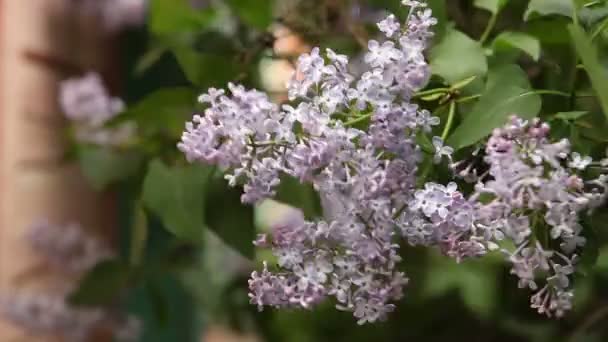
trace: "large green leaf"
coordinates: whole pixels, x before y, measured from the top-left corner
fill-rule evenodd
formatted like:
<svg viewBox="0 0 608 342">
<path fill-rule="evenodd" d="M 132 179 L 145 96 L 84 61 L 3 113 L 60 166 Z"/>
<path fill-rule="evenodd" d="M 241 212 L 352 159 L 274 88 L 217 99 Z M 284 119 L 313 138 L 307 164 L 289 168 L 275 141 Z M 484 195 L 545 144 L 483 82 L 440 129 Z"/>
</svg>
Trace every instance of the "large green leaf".
<svg viewBox="0 0 608 342">
<path fill-rule="evenodd" d="M 474 4 L 476 7 L 484 9 L 489 11 L 495 14 L 501 11 L 508 2 L 510 0 L 475 0 Z"/>
<path fill-rule="evenodd" d="M 598 50 L 581 27 L 574 25 L 570 25 L 568 29 L 574 45 L 579 56 L 587 72 L 605 115 L 608 117 L 608 72 L 604 66 L 601 63 L 598 56 Z"/>
<path fill-rule="evenodd" d="M 98 264 L 86 274 L 81 280 L 78 287 L 69 295 L 68 300 L 71 304 L 81 306 L 101 306 L 111 304 L 129 284 L 131 277 L 131 271 L 125 262 L 120 260 L 108 260 Z"/>
<path fill-rule="evenodd" d="M 452 29 L 447 32 L 441 42 L 432 49 L 430 53 L 431 71 L 436 75 L 441 76 L 448 84 L 453 84 L 472 76 L 482 76 L 486 74 L 488 68 L 487 61 L 484 51 L 480 43 L 470 38 L 465 34 L 459 31 Z"/>
<path fill-rule="evenodd" d="M 242 68 L 235 60 L 234 55 L 219 55 L 199 52 L 187 46 L 175 46 L 172 50 L 186 77 L 192 84 L 200 88 L 204 88 L 212 86 L 222 86 L 227 82 L 231 80 L 237 76 Z"/>
<path fill-rule="evenodd" d="M 528 20 L 538 16 L 559 15 L 569 17 L 573 16 L 573 11 L 574 9 L 572 0 L 531 0 L 526 11 L 524 15 L 524 20 Z"/>
<path fill-rule="evenodd" d="M 191 165 L 180 167 L 169 167 L 159 160 L 155 160 L 150 163 L 143 185 L 143 202 L 146 208 L 161 219 L 166 229 L 181 239 L 197 243 L 203 242 L 204 216 L 203 210 L 205 203 L 205 191 L 213 169 L 195 165 Z"/>
<path fill-rule="evenodd" d="M 227 0 L 227 2 L 238 16 L 246 23 L 258 29 L 266 29 L 272 22 L 274 15 L 274 8 L 275 0 Z"/>
<path fill-rule="evenodd" d="M 496 37 L 492 45 L 494 52 L 506 51 L 516 49 L 523 51 L 536 61 L 540 58 L 541 46 L 538 39 L 526 33 L 518 32 L 504 31 Z"/>
<path fill-rule="evenodd" d="M 77 153 L 81 169 L 89 183 L 97 190 L 101 190 L 114 183 L 125 180 L 137 173 L 142 165 L 143 159 L 141 155 L 137 153 L 128 151 L 118 151 L 108 147 L 104 147 L 88 145 L 78 147 Z"/>
<path fill-rule="evenodd" d="M 166 35 L 170 34 L 197 31 L 203 30 L 212 20 L 216 16 L 212 8 L 201 11 L 194 10 L 188 0 L 150 0 L 149 11 L 149 28 L 151 32 L 157 35 Z"/>
<path fill-rule="evenodd" d="M 111 124 L 118 124 L 122 122 L 132 120 L 136 122 L 139 132 L 144 135 L 151 135 L 160 132 L 165 132 L 174 137 L 179 137 L 183 129 L 185 121 L 192 116 L 196 105 L 196 94 L 193 89 L 184 87 L 176 88 L 164 88 L 150 94 L 140 101 L 131 107 L 124 113 L 119 116 Z"/>
<path fill-rule="evenodd" d="M 520 67 L 511 65 L 502 67 L 491 74 L 488 81 L 488 87 L 478 102 L 466 116 L 447 141 L 449 145 L 457 149 L 474 144 L 489 134 L 493 129 L 503 125 L 511 115 L 517 115 L 523 118 L 531 118 L 537 116 L 541 108 L 541 97 L 523 83 Z"/>
<path fill-rule="evenodd" d="M 228 187 L 227 183 L 220 177 L 212 179 L 208 187 L 205 209 L 205 221 L 207 226 L 217 234 L 223 241 L 246 257 L 252 259 L 254 255 L 254 247 L 252 242 L 255 238 L 256 233 L 255 229 L 254 210 L 252 206 L 242 204 L 240 199 L 241 193 L 240 189 Z"/>
</svg>

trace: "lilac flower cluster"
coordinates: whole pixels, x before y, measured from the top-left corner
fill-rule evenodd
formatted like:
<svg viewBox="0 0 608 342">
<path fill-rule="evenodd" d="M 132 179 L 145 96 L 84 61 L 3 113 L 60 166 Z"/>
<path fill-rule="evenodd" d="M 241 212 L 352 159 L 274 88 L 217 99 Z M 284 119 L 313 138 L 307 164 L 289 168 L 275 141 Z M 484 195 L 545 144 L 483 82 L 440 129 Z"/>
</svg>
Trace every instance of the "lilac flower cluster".
<svg viewBox="0 0 608 342">
<path fill-rule="evenodd" d="M 18 325 L 32 334 L 39 335 L 56 335 L 64 337 L 69 341 L 88 341 L 89 334 L 91 330 L 102 322 L 104 318 L 103 311 L 96 309 L 77 309 L 68 306 L 64 298 L 60 296 L 25 294 L 13 294 L 0 297 L 0 311 L 5 318 Z"/>
<path fill-rule="evenodd" d="M 278 259 L 278 271 L 272 274 L 266 266 L 262 272 L 254 272 L 250 281 L 251 302 L 260 306 L 309 308 L 329 297 L 335 297 L 339 309 L 353 312 L 361 324 L 383 319 L 395 308 L 392 302 L 402 297 L 402 288 L 409 280 L 395 268 L 400 259 L 394 222 L 395 215 L 413 196 L 417 166 L 421 152 L 415 142 L 416 134 L 426 132 L 439 123 L 437 119 L 410 102 L 411 95 L 427 83 L 431 73 L 422 53 L 432 33 L 429 29 L 436 21 L 422 3 L 406 1 L 410 8 L 409 21 L 402 27 L 391 14 L 378 25 L 386 38 L 384 42 L 370 41 L 365 60 L 368 69 L 358 78 L 349 73 L 349 59 L 328 49 L 324 55 L 317 47 L 298 59 L 296 74 L 288 85 L 289 98 L 298 105 L 276 106 L 264 93 L 229 84 L 230 97 L 221 90 L 212 89 L 199 99 L 210 106 L 189 123 L 178 147 L 190 161 L 219 165 L 226 170 L 226 177 L 231 185 L 244 185 L 243 202 L 251 204 L 273 196 L 283 174 L 312 184 L 316 190 L 333 202 L 338 211 L 334 219 L 314 222 L 299 220 L 274 227 L 272 237 L 261 236 L 256 243 L 271 248 Z M 368 132 L 358 128 L 359 123 L 370 123 Z"/>
<path fill-rule="evenodd" d="M 90 72 L 82 77 L 65 80 L 60 85 L 59 103 L 65 115 L 75 125 L 75 139 L 80 142 L 101 145 L 121 145 L 128 141 L 135 132 L 135 128 L 130 122 L 112 129 L 104 127 L 107 122 L 125 109 L 123 101 L 109 95 L 100 76 L 96 73 Z"/>
<path fill-rule="evenodd" d="M 607 190 L 606 175 L 585 182 L 581 175 L 591 163 L 591 157 L 582 158 L 577 152 L 571 153 L 569 143 L 566 139 L 553 143 L 548 139 L 549 125 L 538 120 L 527 121 L 514 117 L 505 127 L 495 130 L 487 143 L 485 161 L 489 169 L 476 186 L 470 201 L 475 202 L 475 222 L 479 235 L 489 246 L 503 251 L 512 265 L 511 273 L 519 277 L 519 286 L 536 292 L 531 298 L 532 307 L 549 316 L 561 316 L 571 308 L 572 291 L 570 279 L 581 248 L 585 243 L 580 222 L 581 214 L 594 208 L 605 201 Z M 512 249 L 503 246 L 514 245 Z"/>
<path fill-rule="evenodd" d="M 113 257 L 115 253 L 104 245 L 101 241 L 92 237 L 83 230 L 78 224 L 58 225 L 54 225 L 46 221 L 44 221 L 32 226 L 27 234 L 28 241 L 34 250 L 35 250 L 57 269 L 74 274 L 82 274 L 94 266 L 101 261 L 109 259 Z"/>
<path fill-rule="evenodd" d="M 125 318 L 115 315 L 106 310 L 99 308 L 78 308 L 68 305 L 64 297 L 60 295 L 21 293 L 0 296 L 0 313 L 4 318 L 21 327 L 32 335 L 56 336 L 64 338 L 67 342 L 84 342 L 91 341 L 93 333 L 98 329 L 110 329 L 114 334 L 116 341 L 136 341 L 140 335 L 141 327 L 141 321 L 132 315 Z"/>
<path fill-rule="evenodd" d="M 128 27 L 136 27 L 142 25 L 145 19 L 147 6 L 147 0 L 72 0 L 86 13 L 98 17 L 103 28 L 109 32 L 115 32 Z"/>
<path fill-rule="evenodd" d="M 89 341 L 94 331 L 104 327 L 111 330 L 118 341 L 133 341 L 138 338 L 141 328 L 141 321 L 133 316 L 123 317 L 107 307 L 91 308 L 80 308 L 69 305 L 65 296 L 72 290 L 73 284 L 69 283 L 66 288 L 57 293 L 36 294 L 25 292 L 0 295 L 0 314 L 8 320 L 20 326 L 33 335 L 56 335 L 64 337 L 69 341 Z M 45 221 L 32 226 L 28 232 L 26 237 L 31 246 L 46 259 L 53 268 L 77 277 L 90 270 L 99 262 L 113 257 L 114 253 L 100 242 L 90 236 L 77 224 L 73 224 L 65 226 L 53 225 Z"/>
<path fill-rule="evenodd" d="M 383 41 L 370 40 L 364 59 L 365 69 L 358 78 L 351 72 L 348 58 L 328 49 L 324 54 L 317 48 L 299 58 L 296 73 L 288 85 L 289 99 L 296 104 L 277 106 L 264 93 L 229 84 L 230 96 L 222 90 L 211 89 L 199 99 L 209 107 L 187 124 L 178 147 L 190 161 L 217 165 L 224 169 L 229 185 L 243 185 L 242 202 L 253 203 L 273 197 L 282 176 L 289 176 L 313 185 L 331 214 L 319 221 L 307 221 L 302 217 L 277 224 L 270 235 L 262 235 L 254 242 L 257 246 L 271 249 L 276 258 L 276 267 L 265 262 L 263 270 L 253 272 L 249 284 L 251 302 L 259 307 L 292 308 L 310 308 L 333 296 L 338 309 L 352 312 L 360 324 L 382 320 L 396 307 L 392 304 L 403 296 L 402 289 L 409 279 L 395 267 L 402 260 L 398 253 L 400 238 L 409 244 L 438 247 L 441 252 L 459 261 L 484 255 L 491 251 L 502 251 L 513 265 L 512 272 L 520 278 L 520 286 L 535 290 L 531 305 L 543 314 L 561 316 L 571 305 L 570 279 L 580 247 L 584 244 L 579 215 L 606 200 L 606 178 L 583 181 L 582 174 L 592 160 L 571 152 L 567 140 L 553 143 L 548 140 L 549 126 L 537 120 L 529 122 L 514 118 L 506 127 L 496 130 L 488 141 L 485 153 L 483 169 L 459 162 L 460 176 L 479 181 L 470 197 L 457 190 L 456 182 L 445 185 L 430 183 L 416 190 L 416 177 L 422 149 L 416 144 L 417 135 L 429 133 L 440 120 L 411 102 L 412 95 L 427 84 L 430 72 L 423 53 L 432 35 L 430 29 L 436 21 L 421 1 L 402 1 L 410 10 L 406 23 L 402 24 L 391 14 L 377 25 L 385 37 Z M 452 149 L 438 137 L 433 137 L 434 162 L 452 161 Z"/>
</svg>

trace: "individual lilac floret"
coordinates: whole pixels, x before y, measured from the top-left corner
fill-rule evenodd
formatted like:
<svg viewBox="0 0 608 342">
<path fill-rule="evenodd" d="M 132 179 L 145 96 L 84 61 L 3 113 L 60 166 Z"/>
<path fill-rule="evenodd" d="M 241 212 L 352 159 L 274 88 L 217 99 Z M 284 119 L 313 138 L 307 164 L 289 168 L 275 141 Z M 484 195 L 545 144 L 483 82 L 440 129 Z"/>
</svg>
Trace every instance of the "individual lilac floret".
<svg viewBox="0 0 608 342">
<path fill-rule="evenodd" d="M 124 103 L 119 99 L 109 95 L 98 73 L 89 72 L 85 76 L 62 81 L 60 85 L 59 102 L 62 109 L 67 118 L 72 122 L 75 128 L 75 137 L 77 141 L 105 146 L 113 146 L 123 144 L 131 139 L 135 132 L 135 126 L 131 123 L 126 123 L 114 128 L 105 128 L 104 124 L 124 110 Z"/>
<path fill-rule="evenodd" d="M 27 234 L 27 238 L 33 249 L 43 257 L 55 268 L 69 273 L 80 274 L 87 271 L 99 262 L 114 256 L 114 253 L 102 243 L 85 232 L 78 224 L 56 225 L 43 221 L 32 226 Z"/>
</svg>

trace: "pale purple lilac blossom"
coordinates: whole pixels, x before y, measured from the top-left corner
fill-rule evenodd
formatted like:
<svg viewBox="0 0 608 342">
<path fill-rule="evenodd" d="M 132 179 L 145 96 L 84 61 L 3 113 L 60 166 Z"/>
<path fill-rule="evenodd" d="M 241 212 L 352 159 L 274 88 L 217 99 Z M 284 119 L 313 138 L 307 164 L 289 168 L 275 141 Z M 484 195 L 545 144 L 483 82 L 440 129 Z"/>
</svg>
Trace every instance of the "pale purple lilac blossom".
<svg viewBox="0 0 608 342">
<path fill-rule="evenodd" d="M 339 309 L 351 311 L 361 324 L 384 319 L 395 307 L 393 302 L 402 297 L 402 288 L 408 281 L 404 274 L 396 270 L 396 264 L 402 260 L 398 254 L 398 233 L 394 228 L 393 214 L 413 196 L 415 175 L 421 152 L 415 141 L 416 133 L 428 130 L 439 122 L 426 111 L 409 102 L 411 95 L 425 85 L 431 74 L 422 52 L 432 34 L 426 31 L 436 22 L 434 18 L 426 16 L 426 10 L 421 6 L 411 9 L 409 26 L 417 29 L 402 31 L 387 19 L 388 29 L 395 29 L 384 42 L 371 41 L 365 58 L 368 68 L 358 79 L 349 73 L 349 59 L 328 49 L 323 55 L 318 47 L 299 58 L 296 75 L 288 85 L 289 99 L 298 101 L 297 105 L 280 107 L 272 103 L 264 93 L 229 84 L 230 97 L 221 90 L 212 89 L 199 100 L 210 105 L 203 115 L 198 115 L 188 124 L 179 147 L 189 161 L 216 164 L 226 169 L 226 177 L 231 185 L 244 185 L 243 202 L 252 203 L 274 196 L 281 175 L 285 174 L 311 184 L 337 204 L 335 218 L 325 221 L 299 221 L 275 226 L 270 237 L 262 236 L 256 241 L 257 245 L 270 247 L 278 258 L 279 272 L 273 273 L 265 266 L 261 272 L 254 272 L 250 281 L 251 302 L 259 306 L 310 308 L 333 296 Z M 369 120 L 369 133 L 355 127 L 354 122 Z"/>
<path fill-rule="evenodd" d="M 200 98 L 209 108 L 189 122 L 178 146 L 189 161 L 219 165 L 224 169 L 230 185 L 243 185 L 243 203 L 255 203 L 273 196 L 283 174 L 311 183 L 331 209 L 331 215 L 320 221 L 297 221 L 276 225 L 269 236 L 260 236 L 255 242 L 256 246 L 271 248 L 277 259 L 276 267 L 264 264 L 263 270 L 254 272 L 249 282 L 251 302 L 259 307 L 292 308 L 311 308 L 332 296 L 337 303 L 336 308 L 352 312 L 360 324 L 382 320 L 395 308 L 394 302 L 403 296 L 402 289 L 409 279 L 395 267 L 402 260 L 398 253 L 400 237 L 412 245 L 434 246 L 457 261 L 482 256 L 491 251 L 503 250 L 513 264 L 513 273 L 521 278 L 520 284 L 538 291 L 532 299 L 533 307 L 549 315 L 560 315 L 569 308 L 570 291 L 568 277 L 572 272 L 576 251 L 584 242 L 578 222 L 578 213 L 604 200 L 605 181 L 594 181 L 596 192 L 585 192 L 585 182 L 566 166 L 569 148 L 566 142 L 552 144 L 547 141 L 548 126 L 538 122 L 526 123 L 515 119 L 508 127 L 495 131 L 488 143 L 485 160 L 491 170 L 479 176 L 473 167 L 467 166 L 461 175 L 474 174 L 480 182 L 470 199 L 459 192 L 455 183 L 444 185 L 429 183 L 417 191 L 415 182 L 422 151 L 415 141 L 417 134 L 429 133 L 440 120 L 410 101 L 412 95 L 426 85 L 431 73 L 423 55 L 436 21 L 421 1 L 403 1 L 411 7 L 407 22 L 398 29 L 390 16 L 378 25 L 387 40 L 383 42 L 370 41 L 364 60 L 368 68 L 357 78 L 350 74 L 348 58 L 329 49 L 323 55 L 318 47 L 299 58 L 296 74 L 288 85 L 289 99 L 298 103 L 280 107 L 271 103 L 265 94 L 229 83 L 230 97 L 222 90 L 212 89 Z M 532 230 L 543 229 L 529 219 L 535 217 L 546 222 L 546 229 L 559 252 L 532 239 Z M 451 160 L 452 149 L 434 137 L 435 161 Z M 508 238 L 518 246 L 514 251 L 505 251 L 501 243 Z M 548 271 L 546 286 L 537 286 L 536 277 Z M 588 160 L 572 157 L 570 162 L 581 168 Z M 486 194 L 492 195 L 492 201 L 484 202 Z"/>
<path fill-rule="evenodd" d="M 60 85 L 59 102 L 66 117 L 73 123 L 75 130 L 75 139 L 79 142 L 100 145 L 121 145 L 130 140 L 135 133 L 135 126 L 131 123 L 126 123 L 113 128 L 107 128 L 103 126 L 124 110 L 123 100 L 109 95 L 99 74 L 90 72 L 83 76 L 62 81 Z"/>
<path fill-rule="evenodd" d="M 100 262 L 114 257 L 115 253 L 99 240 L 87 233 L 80 225 L 76 224 L 58 225 L 52 224 L 47 221 L 43 221 L 31 226 L 26 236 L 28 241 L 34 250 L 38 253 L 56 269 L 67 273 L 80 274 L 87 271 Z"/>
<path fill-rule="evenodd" d="M 540 313 L 560 317 L 572 307 L 573 290 L 570 279 L 582 247 L 586 244 L 579 218 L 582 214 L 606 201 L 606 177 L 584 181 L 581 174 L 591 162 L 591 158 L 582 158 L 578 153 L 570 151 L 570 143 L 566 140 L 551 142 L 548 137 L 550 127 L 537 119 L 527 121 L 514 117 L 506 126 L 495 130 L 487 143 L 484 160 L 490 170 L 480 179 L 470 200 L 475 206 L 476 215 L 474 224 L 478 236 L 490 246 L 499 247 L 512 265 L 511 273 L 519 277 L 519 287 L 532 289 L 531 306 Z M 508 240 L 516 247 L 512 249 L 502 247 L 501 240 Z"/>
<path fill-rule="evenodd" d="M 75 285 L 70 282 L 58 293 L 34 293 L 22 292 L 0 295 L 0 314 L 6 319 L 23 328 L 33 335 L 57 335 L 74 342 L 89 341 L 94 330 L 104 326 L 111 329 L 117 341 L 136 341 L 141 331 L 141 322 L 136 316 L 124 316 L 108 307 L 84 308 L 73 307 L 68 302 L 66 297 Z M 32 248 L 49 262 L 54 269 L 78 277 L 90 270 L 98 263 L 113 258 L 116 254 L 98 240 L 86 233 L 78 224 L 60 225 L 52 225 L 47 220 L 33 225 L 29 230 L 26 237 Z"/>
<path fill-rule="evenodd" d="M 81 10 L 87 14 L 94 16 L 98 18 L 104 30 L 111 32 L 116 32 L 126 28 L 141 26 L 145 21 L 147 6 L 147 0 L 73 0 Z"/>
</svg>

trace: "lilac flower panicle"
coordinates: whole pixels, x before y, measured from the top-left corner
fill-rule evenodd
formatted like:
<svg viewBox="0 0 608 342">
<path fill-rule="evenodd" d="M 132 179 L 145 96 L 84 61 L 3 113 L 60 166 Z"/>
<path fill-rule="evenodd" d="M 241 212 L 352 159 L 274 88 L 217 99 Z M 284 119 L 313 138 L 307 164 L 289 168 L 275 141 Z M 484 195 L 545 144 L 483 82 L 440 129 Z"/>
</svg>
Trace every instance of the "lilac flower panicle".
<svg viewBox="0 0 608 342">
<path fill-rule="evenodd" d="M 46 221 L 32 225 L 26 236 L 31 246 L 53 266 L 57 269 L 68 273 L 81 274 L 87 271 L 99 262 L 113 257 L 114 253 L 102 243 L 85 232 L 78 224 L 58 225 L 53 225 Z"/>
<path fill-rule="evenodd" d="M 80 342 L 88 341 L 92 330 L 100 324 L 104 319 L 104 314 L 102 310 L 96 309 L 77 309 L 69 307 L 62 296 L 46 295 L 38 295 L 22 293 L 18 294 L 6 295 L 0 298 L 0 312 L 5 319 L 26 329 L 30 334 L 37 335 L 60 335 L 69 341 Z"/>
<path fill-rule="evenodd" d="M 134 316 L 128 316 L 123 319 L 117 319 L 116 313 L 105 308 L 77 308 L 69 305 L 64 295 L 50 294 L 37 294 L 22 292 L 0 296 L 0 314 L 5 319 L 19 326 L 32 335 L 48 337 L 50 335 L 61 337 L 70 342 L 83 342 L 90 341 L 95 331 L 103 327 L 108 327 L 117 341 L 136 341 L 140 335 L 142 322 Z"/>
<path fill-rule="evenodd" d="M 103 29 L 109 32 L 116 32 L 125 28 L 141 26 L 144 23 L 147 9 L 147 0 L 72 0 L 85 13 L 95 16 L 99 19 Z"/>
<path fill-rule="evenodd" d="M 415 143 L 416 134 L 439 122 L 410 101 L 411 94 L 424 86 L 430 75 L 423 53 L 432 32 L 426 32 L 434 21 L 419 4 L 414 4 L 409 17 L 424 28 L 400 25 L 392 15 L 378 25 L 388 39 L 384 41 L 370 41 L 365 60 L 367 68 L 359 78 L 350 73 L 348 57 L 328 49 L 324 52 L 317 48 L 299 58 L 296 73 L 288 85 L 289 98 L 299 104 L 279 107 L 271 103 L 265 94 L 229 83 L 229 93 L 214 88 L 199 98 L 208 108 L 188 123 L 178 146 L 189 161 L 215 164 L 225 169 L 228 184 L 243 186 L 243 202 L 252 203 L 274 196 L 281 175 L 287 175 L 311 184 L 337 204 L 338 212 L 331 219 L 315 221 L 298 220 L 274 226 L 270 236 L 263 235 L 255 241 L 257 246 L 270 248 L 277 257 L 277 267 L 265 264 L 263 270 L 254 272 L 249 283 L 251 302 L 260 308 L 271 307 L 310 308 L 333 296 L 338 309 L 352 312 L 360 324 L 382 320 L 395 309 L 393 302 L 403 297 L 402 288 L 409 279 L 395 268 L 401 260 L 398 251 L 399 232 L 394 229 L 396 212 L 413 197 L 417 166 L 421 158 L 420 148 Z M 369 133 L 354 127 L 353 122 L 370 120 Z"/>
<path fill-rule="evenodd" d="M 520 278 L 519 286 L 533 289 L 532 306 L 540 312 L 559 316 L 570 308 L 570 279 L 577 255 L 584 243 L 577 215 L 605 200 L 605 179 L 594 180 L 596 192 L 586 192 L 588 183 L 578 176 L 591 160 L 571 153 L 567 141 L 549 142 L 549 126 L 538 121 L 527 122 L 514 118 L 507 126 L 495 130 L 487 144 L 484 158 L 479 155 L 474 159 L 485 163 L 483 168 L 452 161 L 453 150 L 438 137 L 432 138 L 435 163 L 445 160 L 460 169 L 459 175 L 474 174 L 478 183 L 470 197 L 459 191 L 455 182 L 445 185 L 430 183 L 416 190 L 416 176 L 423 152 L 416 142 L 417 135 L 430 133 L 440 120 L 411 102 L 412 95 L 426 85 L 431 74 L 424 56 L 435 20 L 422 1 L 402 1 L 410 10 L 406 23 L 398 23 L 391 14 L 377 25 L 385 39 L 369 41 L 361 76 L 352 75 L 348 58 L 333 51 L 316 48 L 298 59 L 295 75 L 288 85 L 288 98 L 296 104 L 274 105 L 265 94 L 233 84 L 228 84 L 228 91 L 211 89 L 199 99 L 207 108 L 187 123 L 178 147 L 190 161 L 217 165 L 223 169 L 229 185 L 243 187 L 242 202 L 253 203 L 273 197 L 283 175 L 311 184 L 318 192 L 327 210 L 325 217 L 312 221 L 301 219 L 275 225 L 270 232 L 255 239 L 256 246 L 271 249 L 277 261 L 273 266 L 265 262 L 262 270 L 253 272 L 249 281 L 250 301 L 260 309 L 267 307 L 309 309 L 331 298 L 339 310 L 351 312 L 360 324 L 384 320 L 395 308 L 395 302 L 403 297 L 403 288 L 410 280 L 396 267 L 400 263 L 399 242 L 434 247 L 459 262 L 501 250 L 513 267 L 511 272 Z M 548 243 L 536 241 L 540 229 L 547 234 Z M 504 249 L 506 240 L 514 243 L 515 250 Z"/>
<path fill-rule="evenodd" d="M 104 128 L 106 123 L 124 110 L 124 104 L 122 100 L 109 95 L 100 76 L 96 73 L 90 72 L 81 77 L 66 80 L 60 83 L 59 102 L 61 107 L 67 118 L 74 124 L 76 140 L 83 143 L 111 146 L 123 144 L 131 139 L 135 132 L 135 125 L 129 122 L 114 128 Z"/>
<path fill-rule="evenodd" d="M 507 125 L 494 131 L 487 144 L 485 160 L 489 170 L 479 182 L 471 198 L 476 208 L 476 224 L 487 242 L 508 239 L 516 246 L 513 250 L 500 248 L 512 266 L 511 273 L 519 278 L 519 287 L 529 289 L 535 292 L 531 299 L 531 306 L 540 313 L 559 317 L 571 308 L 573 293 L 570 280 L 581 249 L 585 243 L 579 217 L 599 203 L 605 202 L 606 192 L 606 182 L 602 175 L 599 179 L 584 181 L 578 174 L 589 166 L 593 160 L 571 151 L 569 143 L 564 140 L 553 142 L 549 140 L 549 126 L 536 119 L 527 122 L 514 116 Z M 587 191 L 593 183 L 600 191 Z M 478 201 L 484 195 L 491 200 Z"/>
</svg>

